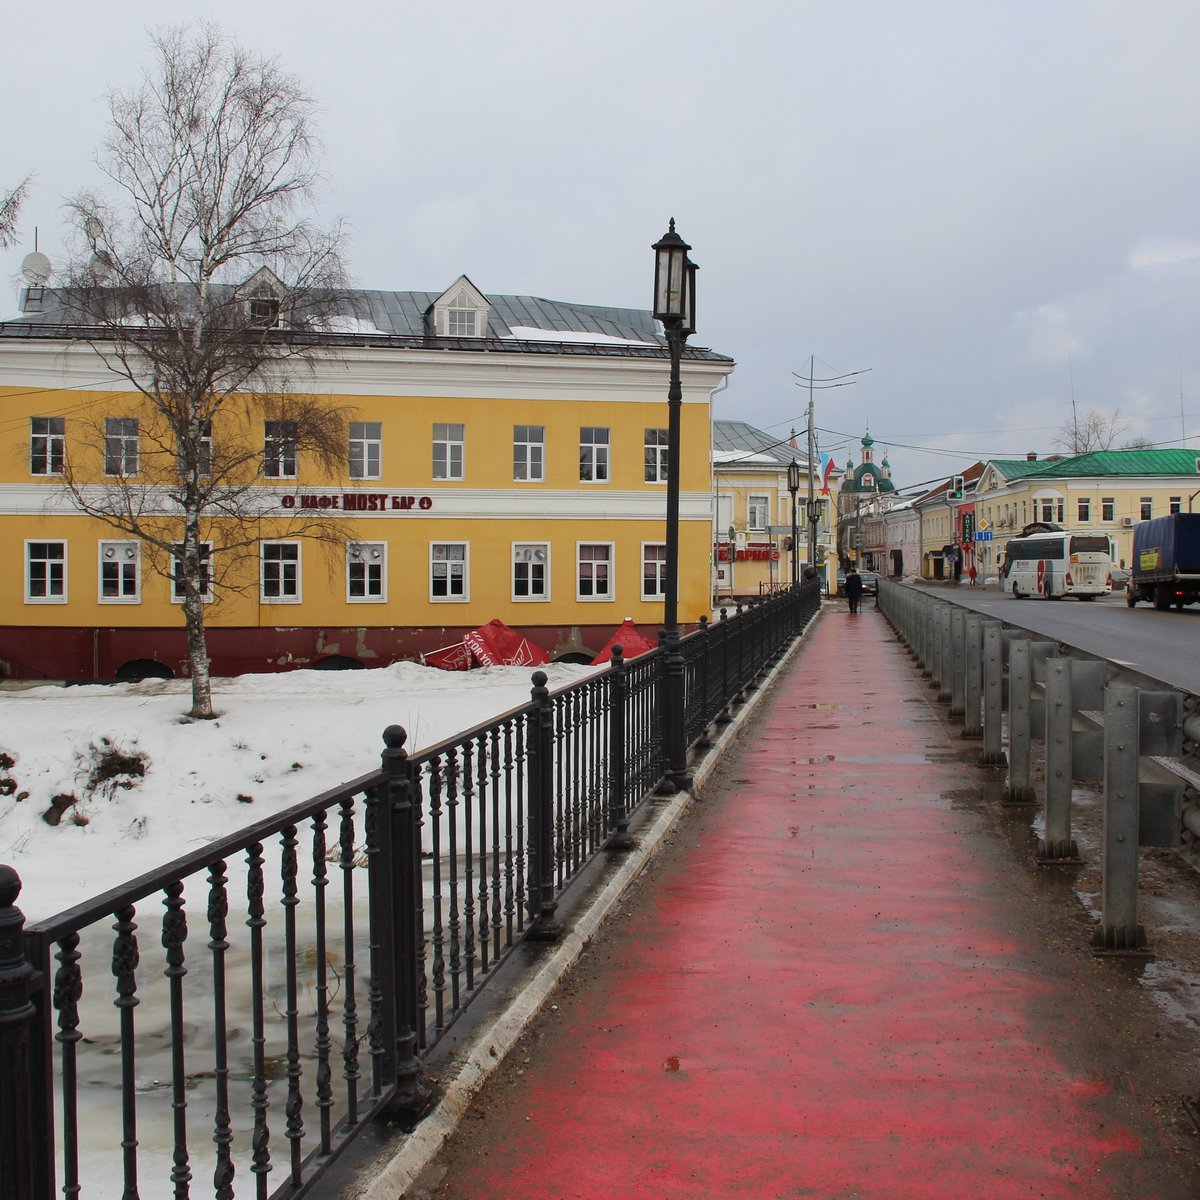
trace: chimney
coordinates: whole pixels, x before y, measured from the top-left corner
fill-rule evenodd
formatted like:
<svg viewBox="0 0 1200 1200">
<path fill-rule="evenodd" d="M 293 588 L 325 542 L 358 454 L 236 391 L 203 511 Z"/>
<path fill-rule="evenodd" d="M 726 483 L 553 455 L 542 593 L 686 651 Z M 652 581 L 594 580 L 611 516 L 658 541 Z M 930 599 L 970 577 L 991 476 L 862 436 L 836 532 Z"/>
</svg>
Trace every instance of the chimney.
<svg viewBox="0 0 1200 1200">
<path fill-rule="evenodd" d="M 1031 452 L 1027 452 L 1026 461 L 1032 462 L 1037 461 L 1037 452 Z"/>
</svg>

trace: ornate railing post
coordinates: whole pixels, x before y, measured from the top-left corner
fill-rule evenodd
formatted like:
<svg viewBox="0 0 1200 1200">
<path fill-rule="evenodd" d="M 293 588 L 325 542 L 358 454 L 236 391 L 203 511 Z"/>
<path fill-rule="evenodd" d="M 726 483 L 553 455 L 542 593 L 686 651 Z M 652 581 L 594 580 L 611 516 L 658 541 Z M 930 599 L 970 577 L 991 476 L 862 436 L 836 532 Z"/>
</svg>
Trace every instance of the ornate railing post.
<svg viewBox="0 0 1200 1200">
<path fill-rule="evenodd" d="M 37 1116 L 43 1081 L 36 1077 L 38 1012 L 31 999 L 37 973 L 24 954 L 24 914 L 15 904 L 22 886 L 16 870 L 0 864 L 0 1183 L 6 1200 L 34 1200 L 40 1194 L 38 1163 L 53 1161 L 52 1130 L 41 1128 Z"/>
<path fill-rule="evenodd" d="M 732 699 L 730 688 L 730 655 L 729 651 L 730 631 L 727 607 L 721 606 L 719 620 L 721 655 L 721 705 L 715 719 L 718 724 L 725 725 L 732 721 L 731 707 Z"/>
<path fill-rule="evenodd" d="M 710 697 L 711 675 L 710 655 L 711 643 L 709 620 L 707 614 L 702 614 L 699 619 L 699 649 L 698 680 L 696 686 L 696 693 L 699 697 L 699 734 L 695 745 L 704 748 L 711 747 L 713 743 L 709 735 L 709 728 L 712 720 L 713 708 Z"/>
<path fill-rule="evenodd" d="M 613 645 L 608 681 L 610 690 L 609 729 L 608 837 L 604 847 L 611 850 L 628 850 L 634 843 L 628 829 L 628 812 L 626 799 L 628 690 L 628 670 L 621 645 Z"/>
<path fill-rule="evenodd" d="M 406 747 L 407 733 L 400 725 L 391 725 L 384 731 L 381 761 L 388 778 L 387 789 L 391 842 L 391 922 L 393 933 L 392 970 L 389 981 L 392 998 L 395 1093 L 388 1108 L 411 1117 L 422 1113 L 431 1096 L 431 1088 L 425 1079 L 418 1054 L 417 1037 L 424 963 L 420 811 Z"/>
<path fill-rule="evenodd" d="M 529 820 L 528 910 L 531 923 L 528 935 L 533 940 L 556 940 L 561 934 L 561 925 L 557 919 L 554 877 L 554 714 L 545 672 L 537 671 L 532 675 L 531 706 L 527 720 L 527 739 L 529 782 Z"/>
</svg>

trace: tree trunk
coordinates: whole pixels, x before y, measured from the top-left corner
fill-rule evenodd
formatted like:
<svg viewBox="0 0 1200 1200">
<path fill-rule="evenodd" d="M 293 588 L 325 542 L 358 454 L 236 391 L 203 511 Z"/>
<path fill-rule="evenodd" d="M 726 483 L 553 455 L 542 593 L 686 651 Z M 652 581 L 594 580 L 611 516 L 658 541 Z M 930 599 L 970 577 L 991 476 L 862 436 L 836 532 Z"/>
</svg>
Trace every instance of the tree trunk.
<svg viewBox="0 0 1200 1200">
<path fill-rule="evenodd" d="M 210 667 L 203 616 L 203 597 L 190 585 L 183 605 L 185 618 L 188 653 L 192 682 L 192 707 L 189 714 L 192 718 L 211 719 L 215 715 L 212 707 Z"/>
</svg>

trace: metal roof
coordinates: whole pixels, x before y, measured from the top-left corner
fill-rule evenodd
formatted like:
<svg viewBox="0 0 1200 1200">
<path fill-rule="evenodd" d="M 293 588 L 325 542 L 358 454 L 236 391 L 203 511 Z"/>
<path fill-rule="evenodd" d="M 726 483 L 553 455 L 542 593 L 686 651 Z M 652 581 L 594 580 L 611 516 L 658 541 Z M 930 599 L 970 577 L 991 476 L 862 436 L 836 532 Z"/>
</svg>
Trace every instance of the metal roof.
<svg viewBox="0 0 1200 1200">
<path fill-rule="evenodd" d="M 1200 451 L 1162 447 L 1161 449 L 1101 451 L 1030 465 L 1041 468 L 1026 474 L 1052 478 L 1107 477 L 1200 476 Z"/>
<path fill-rule="evenodd" d="M 666 340 L 650 311 L 571 303 L 521 295 L 488 295 L 490 309 L 487 337 L 452 337 L 432 335 L 426 314 L 442 292 L 355 290 L 347 293 L 343 314 L 360 324 L 358 331 L 291 333 L 292 337 L 310 338 L 332 346 L 362 345 L 401 348 L 455 349 L 625 357 L 661 357 L 666 351 Z M 68 292 L 46 287 L 39 311 L 30 311 L 0 325 L 0 338 L 74 339 L 86 335 L 90 327 Z M 686 346 L 685 359 L 730 362 L 731 358 L 700 346 Z M 513 335 L 514 328 L 539 332 L 537 337 Z M 553 333 L 565 334 L 563 341 L 554 340 Z M 587 341 L 588 334 L 597 335 L 596 342 Z M 289 331 L 280 330 L 278 336 L 286 338 Z"/>
<path fill-rule="evenodd" d="M 713 450 L 717 452 L 725 452 L 735 455 L 742 451 L 746 456 L 745 465 L 763 465 L 764 458 L 785 469 L 794 458 L 805 470 L 808 456 L 805 451 L 791 445 L 788 438 L 781 439 L 744 422 L 736 421 L 714 420 L 712 428 Z M 736 465 L 736 457 L 720 464 L 724 466 Z"/>
</svg>

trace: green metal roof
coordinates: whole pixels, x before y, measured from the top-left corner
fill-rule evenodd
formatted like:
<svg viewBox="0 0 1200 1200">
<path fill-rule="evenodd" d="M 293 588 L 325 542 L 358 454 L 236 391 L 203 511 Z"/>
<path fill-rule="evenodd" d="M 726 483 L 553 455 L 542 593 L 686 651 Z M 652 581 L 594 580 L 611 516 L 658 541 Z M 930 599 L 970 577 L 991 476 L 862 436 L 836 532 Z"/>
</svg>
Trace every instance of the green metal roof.
<svg viewBox="0 0 1200 1200">
<path fill-rule="evenodd" d="M 1197 469 L 1200 453 L 1194 450 L 1178 449 L 1132 450 L 1099 451 L 1048 462 L 1019 464 L 1036 469 L 1021 474 L 1057 478 L 1102 477 L 1200 476 Z M 1002 473 L 1007 475 L 1003 465 L 997 464 Z"/>
<path fill-rule="evenodd" d="M 995 468 L 1006 480 L 1012 481 L 1037 472 L 1050 465 L 1060 465 L 1057 463 L 1050 464 L 1045 460 L 1039 460 L 1017 459 L 1013 460 L 1003 459 L 990 459 L 988 465 Z"/>
</svg>

